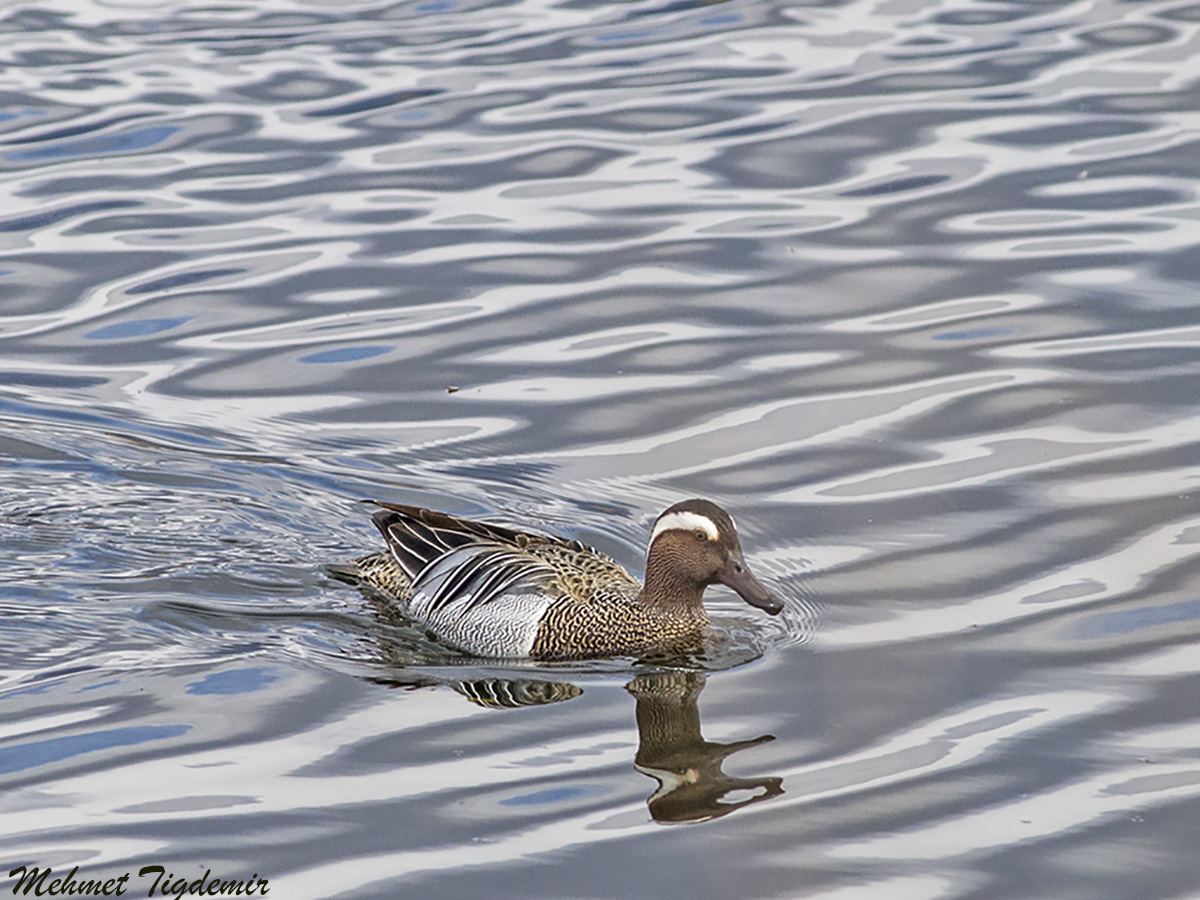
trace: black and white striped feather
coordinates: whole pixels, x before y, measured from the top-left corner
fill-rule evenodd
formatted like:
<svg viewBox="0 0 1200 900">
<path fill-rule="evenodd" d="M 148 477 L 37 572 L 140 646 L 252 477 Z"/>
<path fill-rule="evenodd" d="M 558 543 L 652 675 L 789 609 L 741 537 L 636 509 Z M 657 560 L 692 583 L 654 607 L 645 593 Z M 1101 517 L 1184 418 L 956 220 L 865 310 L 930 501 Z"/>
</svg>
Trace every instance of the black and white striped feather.
<svg viewBox="0 0 1200 900">
<path fill-rule="evenodd" d="M 519 586 L 523 591 L 546 590 L 555 573 L 551 567 L 531 556 L 510 550 L 502 546 L 477 543 L 452 550 L 440 557 L 424 569 L 413 582 L 412 590 L 415 597 L 431 590 L 431 594 L 424 605 L 429 615 L 435 615 L 457 604 L 459 613 L 463 614 L 504 596 Z"/>
<path fill-rule="evenodd" d="M 369 501 L 382 508 L 371 517 L 381 532 L 398 563 L 409 578 L 415 580 L 423 568 L 448 551 L 466 544 L 486 542 L 521 550 L 532 543 L 552 544 L 579 551 L 591 550 L 579 542 L 541 534 L 518 531 L 500 526 L 482 523 L 427 509 L 382 501 Z"/>
<path fill-rule="evenodd" d="M 373 515 L 373 522 L 385 538 L 389 551 L 408 579 L 410 602 L 424 620 L 462 619 L 478 608 L 516 596 L 540 595 L 549 598 L 562 594 L 555 581 L 556 571 L 542 559 L 526 550 L 531 544 L 550 544 L 582 550 L 584 546 L 577 542 L 485 524 L 426 509 L 375 501 L 382 508 Z"/>
</svg>

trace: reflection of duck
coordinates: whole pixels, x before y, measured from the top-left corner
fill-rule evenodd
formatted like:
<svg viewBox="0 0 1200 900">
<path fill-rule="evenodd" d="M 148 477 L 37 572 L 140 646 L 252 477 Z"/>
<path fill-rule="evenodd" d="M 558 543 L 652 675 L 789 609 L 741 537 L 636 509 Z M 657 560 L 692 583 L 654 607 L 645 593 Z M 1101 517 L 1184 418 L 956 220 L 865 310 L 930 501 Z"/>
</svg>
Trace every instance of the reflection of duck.
<svg viewBox="0 0 1200 900">
<path fill-rule="evenodd" d="M 707 500 L 692 499 L 671 506 L 657 520 L 648 546 L 644 589 L 613 559 L 576 541 L 488 525 L 429 510 L 380 502 L 373 519 L 388 544 L 388 551 L 360 558 L 351 566 L 332 567 L 336 574 L 354 577 L 375 586 L 444 641 L 477 656 L 570 659 L 685 651 L 699 646 L 708 622 L 701 598 L 707 586 L 720 582 L 732 587 L 748 603 L 775 615 L 784 607 L 749 571 L 740 548 L 736 527 L 727 512 Z"/>
<path fill-rule="evenodd" d="M 526 679 L 483 678 L 450 683 L 453 688 L 472 702 L 484 707 L 496 709 L 508 709 L 546 705 L 572 699 L 582 694 L 582 689 L 574 684 Z"/>
<path fill-rule="evenodd" d="M 661 786 L 647 801 L 654 820 L 665 823 L 697 822 L 725 815 L 736 809 L 783 794 L 782 779 L 777 777 L 739 778 L 727 775 L 722 770 L 723 761 L 735 752 L 773 740 L 773 734 L 726 744 L 705 741 L 703 737 L 697 700 L 705 684 L 704 676 L 698 673 L 665 672 L 639 675 L 626 688 L 636 699 L 636 716 L 640 741 L 635 763 L 638 770 L 658 780 Z M 727 802 L 726 797 L 733 791 L 753 791 L 751 795 Z"/>
<path fill-rule="evenodd" d="M 701 733 L 701 720 L 697 701 L 706 681 L 701 673 L 671 671 L 638 675 L 626 687 L 635 698 L 639 745 L 634 763 L 637 770 L 659 781 L 659 789 L 647 800 L 650 813 L 656 821 L 669 824 L 706 821 L 783 793 L 781 777 L 738 778 L 725 774 L 721 766 L 731 754 L 775 739 L 771 734 L 727 744 L 706 741 Z M 573 684 L 522 679 L 483 678 L 470 681 L 453 681 L 450 686 L 473 702 L 494 709 L 542 705 L 573 699 L 583 691 Z M 750 792 L 737 799 L 726 799 L 732 792 Z"/>
</svg>

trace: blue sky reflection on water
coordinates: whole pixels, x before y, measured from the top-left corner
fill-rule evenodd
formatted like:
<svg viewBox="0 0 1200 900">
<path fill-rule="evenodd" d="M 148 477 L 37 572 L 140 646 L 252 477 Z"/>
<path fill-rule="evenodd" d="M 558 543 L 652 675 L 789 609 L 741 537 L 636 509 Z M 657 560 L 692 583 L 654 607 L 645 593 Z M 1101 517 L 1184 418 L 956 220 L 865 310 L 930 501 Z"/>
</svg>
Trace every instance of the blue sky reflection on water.
<svg viewBox="0 0 1200 900">
<path fill-rule="evenodd" d="M 170 318 L 159 318 L 132 320 L 109 325 L 84 334 L 85 338 L 95 340 L 106 340 L 142 337 L 173 329 L 191 320 L 190 316 Z"/>
<path fill-rule="evenodd" d="M 0 774 L 8 774 L 67 760 L 79 756 L 119 747 L 139 745 L 181 736 L 190 731 L 190 726 L 184 725 L 169 726 L 132 726 L 64 736 L 21 744 L 0 747 Z"/>
<path fill-rule="evenodd" d="M 182 128 L 170 126 L 151 126 L 116 134 L 94 137 L 76 141 L 66 141 L 5 154 L 8 160 L 14 162 L 48 161 L 84 157 L 98 157 L 124 153 L 130 153 L 155 147 L 179 132 Z"/>
<path fill-rule="evenodd" d="M 243 669 L 228 670 L 207 675 L 199 681 L 188 686 L 187 690 L 188 694 L 201 695 L 211 694 L 220 695 L 233 695 L 264 690 L 280 678 L 280 674 L 264 667 L 252 667 Z"/>
</svg>

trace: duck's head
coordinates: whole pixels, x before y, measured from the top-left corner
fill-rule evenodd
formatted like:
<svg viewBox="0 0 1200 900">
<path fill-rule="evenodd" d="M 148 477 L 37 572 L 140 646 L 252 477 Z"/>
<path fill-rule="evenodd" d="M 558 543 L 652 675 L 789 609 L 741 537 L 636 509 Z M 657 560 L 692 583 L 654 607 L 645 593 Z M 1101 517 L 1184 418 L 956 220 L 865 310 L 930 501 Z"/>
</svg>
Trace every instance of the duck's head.
<svg viewBox="0 0 1200 900">
<path fill-rule="evenodd" d="M 670 594 L 682 594 L 681 600 L 688 600 L 687 594 L 694 594 L 697 601 L 706 586 L 720 582 L 731 587 L 749 604 L 776 616 L 784 606 L 751 572 L 744 559 L 735 525 L 728 513 L 709 500 L 690 499 L 675 504 L 663 512 L 656 521 L 647 553 L 647 592 L 664 595 L 663 600 L 673 599 Z"/>
</svg>

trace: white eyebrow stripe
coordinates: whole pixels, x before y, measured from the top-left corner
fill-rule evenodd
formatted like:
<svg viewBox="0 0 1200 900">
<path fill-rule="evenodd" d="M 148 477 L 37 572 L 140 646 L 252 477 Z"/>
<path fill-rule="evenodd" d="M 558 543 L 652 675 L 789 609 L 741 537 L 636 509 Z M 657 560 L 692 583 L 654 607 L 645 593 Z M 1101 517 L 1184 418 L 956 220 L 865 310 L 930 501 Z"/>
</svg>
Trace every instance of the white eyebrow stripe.
<svg viewBox="0 0 1200 900">
<path fill-rule="evenodd" d="M 690 531 L 698 529 L 705 531 L 708 540 L 715 541 L 719 539 L 719 532 L 717 526 L 706 516 L 696 513 L 683 511 L 666 514 L 659 518 L 652 532 L 650 543 L 661 533 L 668 530 L 680 529 Z"/>
</svg>

